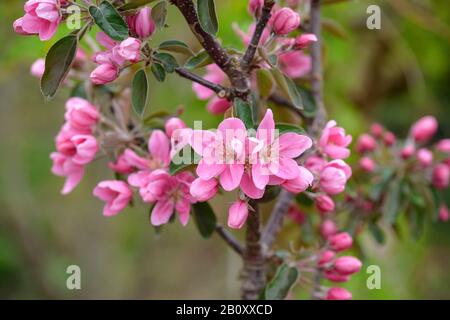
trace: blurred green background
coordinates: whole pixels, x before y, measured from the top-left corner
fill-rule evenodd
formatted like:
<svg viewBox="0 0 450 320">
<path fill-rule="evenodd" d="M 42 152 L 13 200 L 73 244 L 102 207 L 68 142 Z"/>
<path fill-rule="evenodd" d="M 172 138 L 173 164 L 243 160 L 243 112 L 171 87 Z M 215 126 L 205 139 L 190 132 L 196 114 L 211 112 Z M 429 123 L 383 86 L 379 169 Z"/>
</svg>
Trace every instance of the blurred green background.
<svg viewBox="0 0 450 320">
<path fill-rule="evenodd" d="M 22 15 L 23 0 L 0 1 L 0 298 L 131 298 L 154 299 L 174 298 L 205 299 L 238 297 L 240 261 L 216 236 L 206 241 L 201 239 L 193 223 L 184 228 L 177 223 L 164 228 L 158 236 L 149 224 L 148 208 L 138 205 L 113 218 L 104 218 L 101 214 L 101 203 L 90 195 L 97 181 L 111 177 L 103 159 L 90 164 L 82 184 L 66 198 L 59 194 L 63 181 L 50 173 L 49 153 L 54 149 L 53 140 L 63 120 L 64 102 L 68 93 L 63 91 L 51 102 L 45 103 L 40 94 L 38 81 L 29 75 L 29 67 L 34 60 L 44 55 L 52 43 L 41 43 L 37 38 L 16 36 L 12 29 L 13 20 Z M 327 6 L 323 11 L 326 27 L 325 96 L 331 116 L 355 135 L 367 130 L 371 121 L 380 121 L 396 133 L 404 134 L 415 119 L 426 114 L 434 114 L 440 121 L 439 137 L 450 137 L 449 99 L 450 67 L 450 12 L 447 1 L 416 0 L 386 1 L 347 1 Z M 345 286 L 353 291 L 355 299 L 415 299 L 450 298 L 450 225 L 434 223 L 427 226 L 425 236 L 418 242 L 389 236 L 387 244 L 381 248 L 369 237 L 362 238 L 366 256 L 365 265 L 376 264 L 382 267 L 382 289 L 369 291 L 366 287 L 365 268 Z M 197 101 L 187 81 L 171 76 L 165 84 L 152 83 L 151 110 L 172 109 L 182 105 L 187 109 L 182 118 L 190 125 L 194 119 L 203 119 L 206 127 L 215 126 L 221 118 L 206 115 L 204 103 Z M 245 9 L 247 1 L 237 0 L 217 1 L 221 24 L 219 34 L 224 44 L 239 47 L 241 42 L 230 27 L 235 20 L 245 29 L 252 22 Z M 185 40 L 195 49 L 198 45 L 188 32 L 179 14 L 172 7 L 169 12 L 169 27 L 163 37 Z M 366 25 L 366 9 L 369 4 L 379 4 L 382 9 L 382 30 L 367 30 Z M 66 290 L 66 267 L 72 264 L 80 265 L 82 274 L 82 290 Z M 213 204 L 221 221 L 225 221 L 227 205 L 233 200 L 232 196 L 215 200 Z M 154 43 L 162 38 L 159 34 Z M 298 296 L 303 296 L 299 287 Z"/>
</svg>

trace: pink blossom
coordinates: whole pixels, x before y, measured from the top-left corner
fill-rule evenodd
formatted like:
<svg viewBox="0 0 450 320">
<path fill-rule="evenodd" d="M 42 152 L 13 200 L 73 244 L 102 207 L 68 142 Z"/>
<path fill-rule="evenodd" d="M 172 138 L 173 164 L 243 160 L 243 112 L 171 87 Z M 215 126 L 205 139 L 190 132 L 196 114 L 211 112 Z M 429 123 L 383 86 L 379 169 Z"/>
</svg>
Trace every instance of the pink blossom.
<svg viewBox="0 0 450 320">
<path fill-rule="evenodd" d="M 448 187 L 450 178 L 450 169 L 448 165 L 444 164 L 441 163 L 436 165 L 433 170 L 432 182 L 433 186 L 437 188 L 438 189 L 444 189 Z"/>
<path fill-rule="evenodd" d="M 117 78 L 119 74 L 119 70 L 115 65 L 107 63 L 99 65 L 97 68 L 94 69 L 90 75 L 90 78 L 93 83 L 97 85 L 101 85 L 109 83 L 113 81 Z"/>
<path fill-rule="evenodd" d="M 429 150 L 425 148 L 421 148 L 423 149 L 418 150 L 417 155 L 417 160 L 418 160 L 422 167 L 429 167 L 433 162 L 433 153 Z"/>
<path fill-rule="evenodd" d="M 381 124 L 377 123 L 373 123 L 371 126 L 370 131 L 372 135 L 376 138 L 380 138 L 382 135 L 384 131 L 384 127 Z"/>
<path fill-rule="evenodd" d="M 360 260 L 354 257 L 350 256 L 345 256 L 337 258 L 334 264 L 334 270 L 339 273 L 343 275 L 349 275 L 358 272 L 361 268 L 362 264 Z"/>
<path fill-rule="evenodd" d="M 217 115 L 222 114 L 231 107 L 231 103 L 227 99 L 223 99 L 216 96 L 215 96 L 210 99 L 210 100 L 207 105 L 207 110 L 212 114 Z"/>
<path fill-rule="evenodd" d="M 346 147 L 351 143 L 352 139 L 351 135 L 346 135 L 345 129 L 341 127 L 337 127 L 336 121 L 330 120 L 323 131 L 319 141 L 319 145 L 322 149 L 324 153 L 334 159 L 344 159 L 350 156 L 350 150 Z"/>
<path fill-rule="evenodd" d="M 131 200 L 132 196 L 132 192 L 129 186 L 125 182 L 116 180 L 106 180 L 108 181 L 103 181 L 98 184 L 93 191 L 93 195 L 106 202 L 103 211 L 103 216 L 113 216 L 120 212 L 128 205 Z"/>
<path fill-rule="evenodd" d="M 450 153 L 450 139 L 443 139 L 438 142 L 436 146 L 437 150 L 444 153 Z"/>
<path fill-rule="evenodd" d="M 347 290 L 343 288 L 335 287 L 334 288 L 330 288 L 327 293 L 326 298 L 328 300 L 351 300 L 352 298 L 352 294 Z"/>
<path fill-rule="evenodd" d="M 386 132 L 383 137 L 383 139 L 384 143 L 388 146 L 392 146 L 396 142 L 396 138 L 394 134 L 391 132 Z"/>
<path fill-rule="evenodd" d="M 334 160 L 325 165 L 325 166 L 320 174 L 320 186 L 322 190 L 331 195 L 335 195 L 340 193 L 344 191 L 348 179 L 351 177 L 352 173 L 351 168 L 344 161 L 340 160 Z"/>
<path fill-rule="evenodd" d="M 45 71 L 45 59 L 41 59 L 43 58 L 37 60 L 32 64 L 31 69 L 31 75 L 39 79 L 41 79 Z"/>
<path fill-rule="evenodd" d="M 314 179 L 314 177 L 311 172 L 307 169 L 301 166 L 298 166 L 298 169 L 299 173 L 297 177 L 293 179 L 288 179 L 281 183 L 281 186 L 288 191 L 295 194 L 300 193 L 306 190 L 312 183 Z M 274 184 L 276 185 L 278 183 L 271 183 L 269 179 L 269 184 Z M 271 176 L 271 179 L 277 177 L 275 176 Z"/>
<path fill-rule="evenodd" d="M 17 33 L 22 34 L 38 34 L 41 40 L 44 41 L 48 40 L 53 37 L 61 20 L 61 15 L 58 0 L 29 0 L 24 4 L 25 15 L 14 22 L 14 28 Z"/>
<path fill-rule="evenodd" d="M 107 35 L 103 32 L 98 32 L 96 35 L 96 40 L 104 47 L 109 50 L 112 50 L 117 44 L 117 42 L 112 39 Z"/>
<path fill-rule="evenodd" d="M 156 28 L 155 24 L 151 16 L 151 7 L 145 7 L 138 11 L 137 14 L 127 17 L 127 21 L 129 28 L 133 34 L 136 34 L 140 39 L 144 39 L 149 37 L 155 32 Z"/>
<path fill-rule="evenodd" d="M 307 48 L 312 42 L 316 42 L 319 40 L 318 39 L 315 34 L 310 33 L 306 33 L 296 37 L 295 42 L 295 48 L 301 50 Z"/>
<path fill-rule="evenodd" d="M 271 18 L 271 22 L 272 28 L 274 33 L 278 35 L 285 35 L 295 30 L 299 27 L 300 23 L 300 15 L 291 9 L 289 8 L 282 8 L 275 12 Z"/>
<path fill-rule="evenodd" d="M 63 188 L 61 192 L 63 194 L 67 194 L 71 192 L 80 182 L 84 174 L 84 168 L 82 165 L 74 163 L 71 158 L 65 155 L 58 152 L 53 152 L 50 156 L 53 162 L 52 173 L 58 176 L 67 177 Z"/>
<path fill-rule="evenodd" d="M 414 154 L 415 150 L 415 145 L 411 143 L 409 143 L 403 147 L 400 152 L 400 154 L 403 159 L 407 159 L 411 157 Z"/>
<path fill-rule="evenodd" d="M 315 204 L 319 211 L 323 213 L 327 213 L 331 212 L 335 210 L 335 204 L 332 198 L 327 195 L 319 195 L 315 200 Z"/>
<path fill-rule="evenodd" d="M 214 178 L 208 180 L 204 180 L 200 178 L 196 178 L 192 183 L 190 187 L 190 194 L 198 201 L 202 202 L 207 201 L 214 197 L 217 194 L 218 190 L 218 181 Z"/>
<path fill-rule="evenodd" d="M 350 278 L 348 275 L 344 275 L 339 273 L 332 269 L 330 270 L 326 270 L 324 273 L 324 277 L 330 281 L 335 282 L 348 282 Z"/>
<path fill-rule="evenodd" d="M 248 9 L 249 13 L 256 16 L 259 16 L 264 5 L 264 0 L 249 0 Z"/>
<path fill-rule="evenodd" d="M 327 161 L 319 156 L 313 155 L 309 157 L 308 157 L 305 162 L 304 165 L 307 169 L 311 171 L 314 175 L 319 175 L 322 170 L 327 163 Z"/>
<path fill-rule="evenodd" d="M 165 124 L 165 131 L 168 137 L 171 138 L 172 138 L 173 133 L 178 130 L 186 128 L 186 124 L 180 119 L 175 117 L 171 117 L 173 118 L 168 119 Z"/>
<path fill-rule="evenodd" d="M 279 54 L 279 61 L 280 67 L 284 73 L 288 76 L 292 78 L 299 78 L 304 76 L 310 73 L 312 64 L 310 56 L 306 55 L 301 51 L 292 51 Z"/>
<path fill-rule="evenodd" d="M 124 59 L 133 62 L 135 62 L 139 61 L 140 57 L 140 51 L 141 41 L 138 39 L 131 37 L 130 37 L 120 43 L 117 49 L 117 53 Z"/>
<path fill-rule="evenodd" d="M 359 153 L 371 152 L 371 151 L 375 150 L 376 146 L 376 142 L 374 138 L 371 135 L 367 134 L 362 134 L 358 139 L 356 147 L 356 151 Z"/>
<path fill-rule="evenodd" d="M 323 221 L 320 227 L 320 232 L 323 238 L 326 239 L 327 239 L 332 236 L 338 232 L 337 226 L 335 222 L 329 219 L 327 219 Z"/>
<path fill-rule="evenodd" d="M 94 136 L 87 134 L 79 134 L 68 126 L 66 123 L 58 134 L 55 141 L 56 143 L 56 148 L 58 152 L 66 156 L 71 158 L 74 163 L 80 165 L 84 165 L 90 162 L 94 159 L 96 154 L 98 150 L 98 145 L 96 140 Z"/>
<path fill-rule="evenodd" d="M 242 41 L 245 46 L 248 46 L 254 33 L 256 28 L 256 24 L 252 23 L 249 27 L 247 32 L 245 32 L 239 28 L 235 23 L 233 26 L 233 28 L 236 34 L 240 37 Z M 261 45 L 265 44 L 269 38 L 271 33 L 270 29 L 267 26 L 263 31 L 259 43 Z"/>
<path fill-rule="evenodd" d="M 447 222 L 450 218 L 450 213 L 446 205 L 441 205 L 440 209 L 439 210 L 439 220 L 443 222 Z"/>
<path fill-rule="evenodd" d="M 432 116 L 426 116 L 419 119 L 416 123 L 415 122 L 411 128 L 411 135 L 413 139 L 417 142 L 422 143 L 426 142 L 431 139 L 436 132 L 438 127 L 438 123 L 436 119 Z"/>
<path fill-rule="evenodd" d="M 118 160 L 114 163 L 115 162 L 110 162 L 108 163 L 108 167 L 115 172 L 123 174 L 128 174 L 133 172 L 134 170 L 133 166 L 131 166 L 125 158 L 124 154 L 122 154 L 116 159 Z"/>
<path fill-rule="evenodd" d="M 92 131 L 92 127 L 96 124 L 99 118 L 99 113 L 96 107 L 94 106 L 88 101 L 84 99 L 75 97 L 69 99 L 66 103 L 66 108 L 65 119 L 70 126 L 75 130 L 78 130 L 82 132 L 86 132 L 90 133 Z"/>
<path fill-rule="evenodd" d="M 305 222 L 306 218 L 305 214 L 299 209 L 295 206 L 291 206 L 288 211 L 288 217 L 294 221 L 296 223 L 301 225 L 302 224 Z"/>
<path fill-rule="evenodd" d="M 242 228 L 242 227 L 246 221 L 249 213 L 248 207 L 246 202 L 241 200 L 238 200 L 231 205 L 229 209 L 228 221 L 228 225 L 229 227 L 234 229 L 238 229 Z"/>
<path fill-rule="evenodd" d="M 320 254 L 319 258 L 318 263 L 319 266 L 323 266 L 329 263 L 333 260 L 336 255 L 335 251 L 327 250 Z"/>
<path fill-rule="evenodd" d="M 207 72 L 203 78 L 213 83 L 218 84 L 222 83 L 225 79 L 225 75 L 221 69 L 215 64 L 211 64 L 211 65 L 206 66 Z M 214 96 L 214 92 L 210 89 L 205 87 L 200 84 L 196 83 L 193 83 L 192 86 L 193 91 L 195 92 L 199 100 L 206 100 Z"/>
<path fill-rule="evenodd" d="M 363 171 L 368 172 L 374 172 L 376 167 L 376 165 L 373 159 L 372 158 L 365 156 L 367 157 L 362 157 L 359 161 L 359 165 Z"/>
<path fill-rule="evenodd" d="M 353 242 L 353 240 L 351 236 L 346 232 L 343 232 L 338 234 L 334 235 L 329 238 L 329 244 L 331 249 L 337 252 L 343 251 L 348 249 L 352 246 Z"/>
</svg>

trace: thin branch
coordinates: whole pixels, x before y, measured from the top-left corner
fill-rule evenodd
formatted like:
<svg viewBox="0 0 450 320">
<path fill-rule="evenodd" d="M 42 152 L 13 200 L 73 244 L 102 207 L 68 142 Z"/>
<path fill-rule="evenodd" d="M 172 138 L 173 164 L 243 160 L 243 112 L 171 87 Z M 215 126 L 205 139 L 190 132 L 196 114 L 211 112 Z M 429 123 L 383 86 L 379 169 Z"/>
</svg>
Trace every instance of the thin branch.
<svg viewBox="0 0 450 320">
<path fill-rule="evenodd" d="M 285 190 L 282 190 L 279 196 L 278 200 L 268 221 L 265 227 L 262 237 L 262 242 L 266 250 L 270 248 L 273 244 L 276 238 L 276 236 L 280 231 L 283 224 L 284 218 L 288 211 L 288 210 L 292 203 L 295 195 Z"/>
<path fill-rule="evenodd" d="M 230 95 L 231 90 L 230 89 L 218 84 L 216 84 L 205 79 L 195 74 L 184 68 L 179 67 L 175 69 L 175 72 L 182 77 L 192 81 L 200 84 L 205 87 L 210 89 L 216 93 L 220 98 L 224 98 Z"/>
<path fill-rule="evenodd" d="M 244 55 L 241 62 L 241 66 L 244 71 L 249 69 L 254 58 L 262 35 L 271 16 L 271 11 L 275 3 L 273 0 L 265 0 L 261 15 L 258 20 L 256 27 L 250 42 Z"/>
<path fill-rule="evenodd" d="M 232 234 L 231 234 L 221 225 L 217 225 L 216 227 L 216 231 L 219 236 L 237 253 L 242 256 L 244 253 L 244 247 L 234 238 Z"/>
</svg>

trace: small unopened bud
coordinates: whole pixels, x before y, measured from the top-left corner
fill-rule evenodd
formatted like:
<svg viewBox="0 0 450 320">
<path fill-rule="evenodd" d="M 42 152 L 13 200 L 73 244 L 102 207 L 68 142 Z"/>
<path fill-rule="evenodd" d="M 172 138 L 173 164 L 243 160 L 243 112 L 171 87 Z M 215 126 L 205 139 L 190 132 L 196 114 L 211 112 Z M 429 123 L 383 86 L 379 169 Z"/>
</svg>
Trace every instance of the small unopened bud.
<svg viewBox="0 0 450 320">
<path fill-rule="evenodd" d="M 285 35 L 290 33 L 290 32 L 294 31 L 299 27 L 300 23 L 300 15 L 289 8 L 283 8 L 277 11 L 276 11 L 272 18 L 272 28 L 275 34 L 280 35 Z"/>
<path fill-rule="evenodd" d="M 344 232 L 337 234 L 330 237 L 329 240 L 330 248 L 335 251 L 340 252 L 338 251 L 343 251 L 350 248 L 352 246 L 353 242 L 352 238 L 347 232 Z"/>
</svg>

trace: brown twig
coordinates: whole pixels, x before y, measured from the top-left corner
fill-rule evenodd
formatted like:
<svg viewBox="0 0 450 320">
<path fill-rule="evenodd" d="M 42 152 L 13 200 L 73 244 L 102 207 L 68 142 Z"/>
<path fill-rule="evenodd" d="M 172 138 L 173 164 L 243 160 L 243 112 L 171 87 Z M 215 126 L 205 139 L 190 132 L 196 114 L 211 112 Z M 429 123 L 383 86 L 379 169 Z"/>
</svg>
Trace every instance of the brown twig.
<svg viewBox="0 0 450 320">
<path fill-rule="evenodd" d="M 205 79 L 195 74 L 184 68 L 180 67 L 179 67 L 175 69 L 175 72 L 182 77 L 192 81 L 200 84 L 205 87 L 210 89 L 215 92 L 218 96 L 222 98 L 227 97 L 231 95 L 231 91 L 230 89 L 218 84 L 216 84 Z"/>
<path fill-rule="evenodd" d="M 230 247 L 232 249 L 237 253 L 242 256 L 244 253 L 244 249 L 242 245 L 221 225 L 217 225 L 216 227 L 216 231 L 217 233 Z"/>
</svg>

